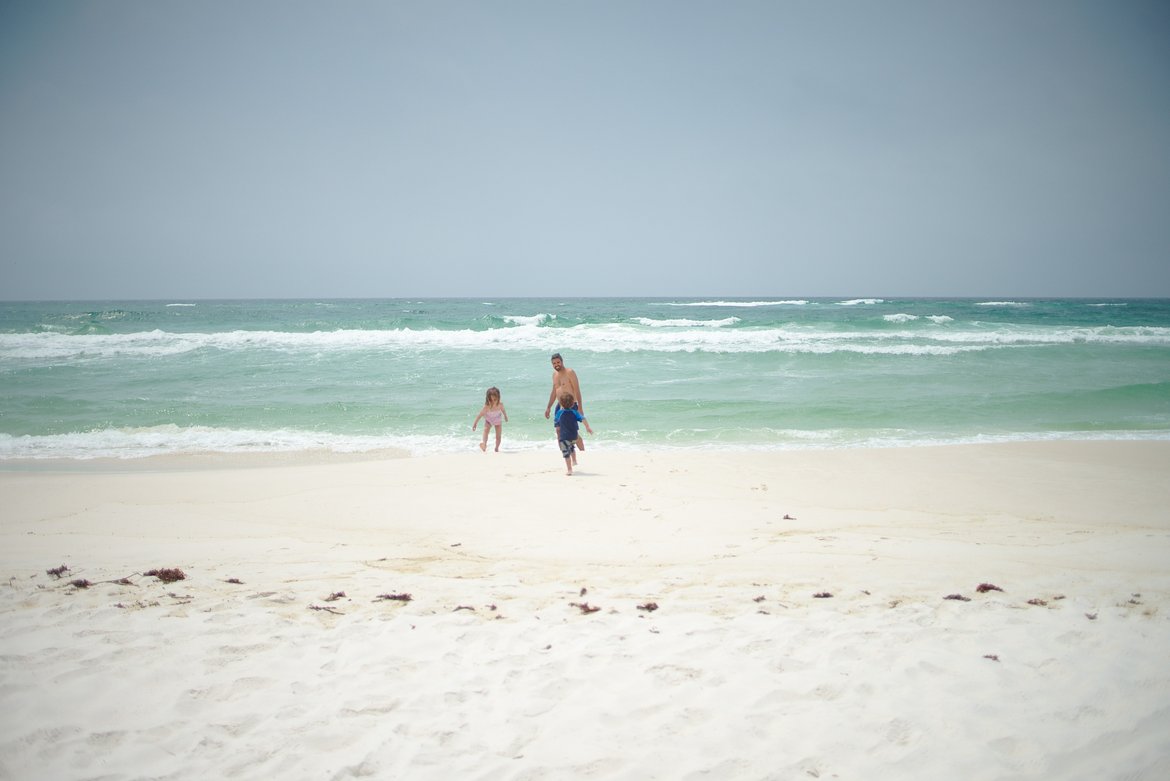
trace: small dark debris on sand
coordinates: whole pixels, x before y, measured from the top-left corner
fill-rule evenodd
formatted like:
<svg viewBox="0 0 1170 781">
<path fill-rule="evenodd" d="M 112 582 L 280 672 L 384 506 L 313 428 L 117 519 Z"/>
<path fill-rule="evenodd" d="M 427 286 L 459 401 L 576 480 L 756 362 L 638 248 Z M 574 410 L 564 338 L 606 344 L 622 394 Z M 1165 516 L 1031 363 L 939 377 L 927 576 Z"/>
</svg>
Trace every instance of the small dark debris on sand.
<svg viewBox="0 0 1170 781">
<path fill-rule="evenodd" d="M 243 581 L 237 578 L 228 578 L 225 582 L 230 584 L 243 585 Z"/>
<path fill-rule="evenodd" d="M 476 612 L 476 609 L 472 606 L 460 605 L 455 608 L 452 612 L 457 612 L 466 610 L 467 611 Z"/>
<path fill-rule="evenodd" d="M 401 593 L 399 594 L 383 594 L 376 597 L 375 601 L 389 601 L 408 602 L 412 601 L 412 595 L 408 593 Z"/>
<path fill-rule="evenodd" d="M 753 597 L 753 602 L 760 603 L 766 600 L 766 598 L 763 594 L 754 598 Z"/>
<path fill-rule="evenodd" d="M 1085 613 L 1085 617 L 1090 620 L 1097 620 L 1099 614 L 1095 613 Z"/>
<path fill-rule="evenodd" d="M 1027 600 L 1027 604 L 1035 606 L 1047 606 L 1047 601 L 1038 598 L 1035 598 Z"/>
<path fill-rule="evenodd" d="M 328 612 L 337 615 L 345 615 L 335 607 L 329 606 L 310 605 L 309 608 L 311 610 Z"/>
<path fill-rule="evenodd" d="M 987 654 L 983 656 L 983 658 L 998 662 L 1000 661 L 998 655 L 994 654 Z"/>
<path fill-rule="evenodd" d="M 995 585 L 988 583 L 980 583 L 976 589 L 977 593 L 986 593 L 992 591 L 996 591 L 1003 592 L 1003 589 Z"/>
<path fill-rule="evenodd" d="M 346 597 L 345 591 L 340 591 L 331 593 L 329 597 L 325 598 L 325 602 L 333 602 Z"/>
<path fill-rule="evenodd" d="M 578 608 L 582 614 L 589 614 L 597 612 L 602 608 L 599 607 L 591 606 L 587 603 L 574 603 L 570 603 L 570 606 Z"/>
<path fill-rule="evenodd" d="M 797 520 L 796 518 L 788 514 L 783 515 L 783 520 Z"/>
<path fill-rule="evenodd" d="M 64 564 L 58 567 L 47 570 L 45 573 L 57 579 L 63 578 L 64 574 L 70 571 L 68 566 Z"/>
<path fill-rule="evenodd" d="M 961 594 L 949 594 L 943 599 L 950 600 L 968 602 L 972 599 Z"/>
<path fill-rule="evenodd" d="M 637 606 L 637 609 L 648 612 L 652 612 L 656 611 L 659 607 L 656 602 L 649 602 Z"/>
<path fill-rule="evenodd" d="M 168 583 L 186 579 L 186 575 L 181 569 L 175 568 L 162 568 L 148 571 L 142 574 L 149 577 L 157 577 L 162 583 Z"/>
<path fill-rule="evenodd" d="M 819 599 L 833 598 L 833 594 L 829 592 L 820 592 L 813 595 L 814 598 Z"/>
<path fill-rule="evenodd" d="M 70 585 L 78 589 L 86 589 L 90 587 L 92 583 L 86 579 L 76 579 L 72 581 L 71 580 Z"/>
</svg>

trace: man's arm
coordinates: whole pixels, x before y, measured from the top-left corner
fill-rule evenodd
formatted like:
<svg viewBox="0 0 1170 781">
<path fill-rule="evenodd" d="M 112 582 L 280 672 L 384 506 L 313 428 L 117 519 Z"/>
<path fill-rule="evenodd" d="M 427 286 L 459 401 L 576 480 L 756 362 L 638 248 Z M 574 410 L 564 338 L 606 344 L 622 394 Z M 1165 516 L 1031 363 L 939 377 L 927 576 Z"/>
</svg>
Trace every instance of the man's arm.
<svg viewBox="0 0 1170 781">
<path fill-rule="evenodd" d="M 550 417 L 550 411 L 553 405 L 556 394 L 557 387 L 556 380 L 556 375 L 554 371 L 552 382 L 552 386 L 548 403 L 544 415 L 546 419 Z"/>
</svg>

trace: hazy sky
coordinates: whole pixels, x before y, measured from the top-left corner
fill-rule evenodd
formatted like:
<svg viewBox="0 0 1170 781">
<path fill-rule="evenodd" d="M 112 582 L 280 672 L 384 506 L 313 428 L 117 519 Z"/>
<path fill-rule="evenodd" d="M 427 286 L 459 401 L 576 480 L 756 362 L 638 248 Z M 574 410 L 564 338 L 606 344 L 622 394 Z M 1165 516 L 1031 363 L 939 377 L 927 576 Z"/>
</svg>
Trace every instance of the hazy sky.
<svg viewBox="0 0 1170 781">
<path fill-rule="evenodd" d="M 0 299 L 120 298 L 675 295 L 811 296 L 996 295 L 1170 296 L 1170 2 L 1122 0 L 930 0 L 492 1 L 0 0 Z"/>
</svg>

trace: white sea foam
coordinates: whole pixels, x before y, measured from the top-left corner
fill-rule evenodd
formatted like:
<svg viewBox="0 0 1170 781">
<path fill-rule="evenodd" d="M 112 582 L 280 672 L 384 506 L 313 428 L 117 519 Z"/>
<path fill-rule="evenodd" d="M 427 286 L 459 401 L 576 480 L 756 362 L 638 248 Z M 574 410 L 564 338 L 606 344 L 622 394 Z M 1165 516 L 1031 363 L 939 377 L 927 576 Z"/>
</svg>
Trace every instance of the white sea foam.
<svg viewBox="0 0 1170 781">
<path fill-rule="evenodd" d="M 667 319 L 664 320 L 641 317 L 633 319 L 639 324 L 650 327 L 725 327 L 741 322 L 740 318 L 732 317 L 715 320 Z"/>
<path fill-rule="evenodd" d="M 544 352 L 572 344 L 575 350 L 601 352 L 632 351 L 695 352 L 853 352 L 871 354 L 951 354 L 955 352 L 1009 346 L 1076 344 L 1170 345 L 1170 327 L 1042 327 L 876 332 L 838 332 L 791 328 L 741 329 L 705 325 L 694 327 L 643 327 L 629 322 L 553 328 L 529 324 L 484 330 L 346 330 L 310 332 L 234 331 L 223 333 L 174 333 L 158 330 L 126 334 L 74 335 L 51 333 L 0 334 L 0 360 L 49 361 L 170 357 L 204 350 L 301 352 L 328 353 L 354 351 L 433 350 L 530 350 Z"/>
<path fill-rule="evenodd" d="M 63 458 L 85 460 L 101 458 L 134 459 L 165 455 L 213 453 L 290 453 L 320 451 L 344 454 L 402 451 L 417 454 L 467 451 L 472 448 L 467 436 L 417 435 L 346 435 L 287 429 L 269 431 L 215 428 L 202 426 L 184 427 L 169 424 L 143 428 L 112 429 L 43 436 L 16 436 L 0 433 L 0 460 Z M 548 445 L 547 441 L 534 442 L 522 440 L 511 434 L 507 442 L 510 450 L 531 450 Z"/>
<path fill-rule="evenodd" d="M 659 304 L 665 306 L 692 307 L 741 307 L 746 308 L 780 306 L 803 306 L 809 304 L 807 300 L 748 301 L 730 301 L 719 300 L 715 301 L 681 302 L 672 302 Z"/>
<path fill-rule="evenodd" d="M 1031 304 L 1027 302 L 1005 301 L 989 301 L 974 304 L 977 306 L 992 307 L 1029 307 Z"/>
<path fill-rule="evenodd" d="M 905 313 L 883 315 L 883 321 L 895 323 L 906 323 L 916 321 L 923 318 L 921 316 Z M 953 318 L 945 315 L 927 315 L 925 319 L 937 324 L 953 322 Z"/>
<path fill-rule="evenodd" d="M 439 453 L 473 452 L 474 438 L 451 435 L 344 435 L 286 429 L 270 431 L 225 429 L 165 425 L 138 429 L 113 429 L 45 436 L 16 436 L 0 433 L 0 461 L 60 459 L 90 460 L 104 458 L 131 460 L 159 456 L 211 454 L 280 454 L 317 452 L 343 454 L 406 452 L 412 455 Z M 662 442 L 643 441 L 635 431 L 617 433 L 604 441 L 605 450 L 775 450 L 922 446 L 1048 440 L 1170 440 L 1170 431 L 1025 432 L 998 434 L 952 434 L 897 430 L 817 430 L 775 429 L 766 441 L 710 436 L 716 432 L 682 428 Z M 509 432 L 506 449 L 515 453 L 550 449 L 548 439 L 528 440 Z"/>
<path fill-rule="evenodd" d="M 838 305 L 843 306 L 872 305 L 884 303 L 884 299 L 870 298 L 864 298 L 862 299 L 855 299 L 837 302 Z"/>
<path fill-rule="evenodd" d="M 178 307 L 182 307 L 187 308 L 197 306 L 193 303 L 169 303 L 165 306 L 169 308 Z"/>
<path fill-rule="evenodd" d="M 501 319 L 506 322 L 515 325 L 540 325 L 556 319 L 557 315 L 548 313 L 540 313 L 531 316 L 509 315 L 502 316 Z"/>
</svg>

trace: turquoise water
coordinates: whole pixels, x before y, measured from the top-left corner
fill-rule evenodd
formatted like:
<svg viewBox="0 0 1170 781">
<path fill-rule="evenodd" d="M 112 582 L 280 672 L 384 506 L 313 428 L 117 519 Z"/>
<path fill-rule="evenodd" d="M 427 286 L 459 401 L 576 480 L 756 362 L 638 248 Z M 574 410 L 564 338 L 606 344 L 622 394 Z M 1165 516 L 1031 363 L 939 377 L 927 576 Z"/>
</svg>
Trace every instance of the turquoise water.
<svg viewBox="0 0 1170 781">
<path fill-rule="evenodd" d="M 506 449 L 551 448 L 551 426 L 542 416 L 552 382 L 549 355 L 558 350 L 578 373 L 597 447 L 774 448 L 861 446 L 1066 438 L 1170 438 L 1170 301 L 1165 300 L 709 299 L 579 299 L 85 302 L 0 304 L 0 458 L 140 456 L 159 453 L 324 450 L 346 452 L 401 448 L 417 453 L 473 449 L 480 438 L 469 430 L 489 385 L 500 386 L 510 419 L 503 432 Z"/>
</svg>

